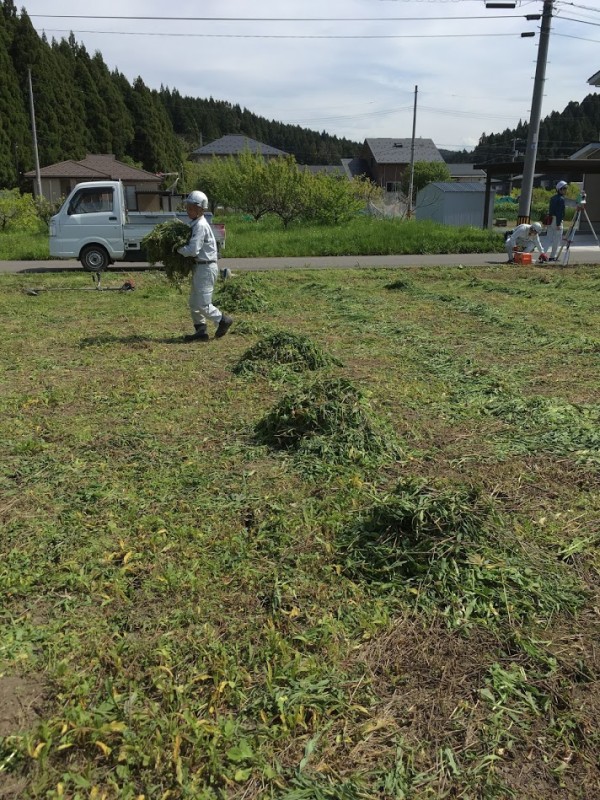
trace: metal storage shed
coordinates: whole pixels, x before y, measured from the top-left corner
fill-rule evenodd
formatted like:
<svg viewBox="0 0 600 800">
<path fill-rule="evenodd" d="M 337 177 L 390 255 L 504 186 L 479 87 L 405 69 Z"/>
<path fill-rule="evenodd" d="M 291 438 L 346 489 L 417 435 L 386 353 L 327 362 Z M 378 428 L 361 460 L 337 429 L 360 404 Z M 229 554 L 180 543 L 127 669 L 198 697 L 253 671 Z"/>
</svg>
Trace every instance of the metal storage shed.
<svg viewBox="0 0 600 800">
<path fill-rule="evenodd" d="M 481 228 L 484 222 L 484 213 L 486 190 L 485 184 L 479 182 L 432 182 L 417 193 L 415 213 L 417 220 L 431 220 L 453 226 L 469 225 Z M 495 191 L 490 193 L 488 220 L 492 220 L 495 198 Z"/>
</svg>

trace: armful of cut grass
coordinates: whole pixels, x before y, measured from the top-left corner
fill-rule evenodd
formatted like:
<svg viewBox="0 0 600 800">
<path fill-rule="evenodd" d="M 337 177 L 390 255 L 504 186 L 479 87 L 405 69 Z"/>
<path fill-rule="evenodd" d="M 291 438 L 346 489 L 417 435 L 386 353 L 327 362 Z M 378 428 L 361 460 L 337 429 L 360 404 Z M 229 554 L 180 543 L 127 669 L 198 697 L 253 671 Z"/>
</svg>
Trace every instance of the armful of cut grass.
<svg viewBox="0 0 600 800">
<path fill-rule="evenodd" d="M 190 238 L 191 230 L 185 223 L 178 220 L 174 220 L 159 224 L 148 234 L 143 238 L 141 243 L 146 253 L 148 261 L 152 266 L 158 263 L 163 263 L 165 273 L 170 282 L 178 284 L 192 272 L 195 264 L 194 259 L 180 255 L 176 249 L 187 244 Z"/>
</svg>

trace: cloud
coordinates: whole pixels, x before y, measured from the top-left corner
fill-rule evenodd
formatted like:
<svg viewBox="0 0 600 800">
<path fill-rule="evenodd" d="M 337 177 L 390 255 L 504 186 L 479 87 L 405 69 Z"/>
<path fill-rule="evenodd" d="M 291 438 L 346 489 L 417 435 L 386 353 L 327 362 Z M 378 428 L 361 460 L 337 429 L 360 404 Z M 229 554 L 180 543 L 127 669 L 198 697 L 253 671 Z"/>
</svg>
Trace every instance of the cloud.
<svg viewBox="0 0 600 800">
<path fill-rule="evenodd" d="M 139 75 L 151 89 L 164 85 L 190 96 L 211 97 L 243 106 L 257 115 L 359 141 L 371 136 L 411 136 L 415 91 L 418 85 L 416 136 L 432 138 L 440 148 L 472 147 L 483 133 L 501 132 L 529 118 L 538 49 L 540 22 L 527 21 L 524 15 L 542 11 L 542 0 L 520 4 L 513 12 L 486 10 L 482 0 L 430 3 L 390 0 L 286 0 L 285 4 L 271 0 L 250 4 L 244 0 L 224 0 L 211 6 L 184 0 L 171 7 L 157 0 L 106 0 L 98 11 L 73 0 L 54 0 L 50 9 L 46 0 L 29 0 L 26 7 L 37 30 L 59 38 L 70 30 L 92 52 L 99 49 L 107 65 L 124 73 L 131 81 Z M 592 93 L 586 79 L 597 69 L 597 26 L 600 16 L 589 9 L 584 17 L 572 10 L 568 14 L 579 22 L 557 17 L 552 20 L 542 117 Z M 171 16 L 165 20 L 54 19 L 36 15 L 49 14 L 160 17 Z M 281 17 L 314 21 L 264 21 Z M 535 31 L 535 38 L 521 38 L 522 31 Z M 214 19 L 190 21 L 185 17 L 210 17 Z"/>
</svg>

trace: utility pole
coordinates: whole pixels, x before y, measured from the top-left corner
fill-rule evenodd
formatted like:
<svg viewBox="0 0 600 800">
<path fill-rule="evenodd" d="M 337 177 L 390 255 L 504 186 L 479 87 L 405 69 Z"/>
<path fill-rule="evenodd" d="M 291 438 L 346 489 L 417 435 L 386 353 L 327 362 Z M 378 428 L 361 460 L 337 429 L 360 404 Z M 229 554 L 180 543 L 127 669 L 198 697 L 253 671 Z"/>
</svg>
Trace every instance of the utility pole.
<svg viewBox="0 0 600 800">
<path fill-rule="evenodd" d="M 416 131 L 416 120 L 417 104 L 418 86 L 415 86 L 414 100 L 413 121 L 411 148 L 410 173 L 409 182 L 407 218 L 411 219 L 413 211 L 413 194 L 414 172 L 415 133 Z"/>
<path fill-rule="evenodd" d="M 34 155 L 35 161 L 37 197 L 42 197 L 41 176 L 38 151 L 34 104 L 32 85 L 31 68 L 28 68 L 28 79 L 31 119 Z"/>
<path fill-rule="evenodd" d="M 516 145 L 517 139 L 513 137 L 512 143 L 512 147 L 511 160 L 513 163 L 516 159 L 517 153 Z M 508 182 L 508 195 L 510 195 L 512 191 L 513 179 L 512 173 Z"/>
<path fill-rule="evenodd" d="M 550 34 L 551 21 L 553 9 L 553 0 L 544 0 L 539 41 L 537 61 L 527 142 L 524 163 L 521 192 L 518 211 L 517 224 L 530 223 L 530 213 L 537 153 L 542 101 Z"/>
</svg>

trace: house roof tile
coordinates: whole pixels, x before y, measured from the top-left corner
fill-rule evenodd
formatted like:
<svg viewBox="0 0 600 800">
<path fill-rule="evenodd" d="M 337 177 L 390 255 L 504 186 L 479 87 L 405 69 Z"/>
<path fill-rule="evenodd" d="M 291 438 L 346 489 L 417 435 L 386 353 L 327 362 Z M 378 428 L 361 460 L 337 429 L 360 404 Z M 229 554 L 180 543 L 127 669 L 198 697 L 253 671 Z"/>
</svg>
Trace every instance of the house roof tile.
<svg viewBox="0 0 600 800">
<path fill-rule="evenodd" d="M 155 182 L 159 180 L 158 176 L 148 171 L 133 167 L 117 160 L 113 154 L 90 154 L 80 161 L 68 160 L 44 167 L 40 171 L 41 177 L 52 178 L 71 178 L 85 180 L 105 179 L 144 182 Z M 34 178 L 36 175 L 35 171 L 28 171 L 23 177 Z"/>
<path fill-rule="evenodd" d="M 80 162 L 68 160 L 40 168 L 41 177 L 78 178 L 88 180 L 107 178 L 107 175 L 89 167 L 85 166 Z M 36 172 L 32 170 L 25 173 L 23 177 L 32 178 L 36 177 Z"/>
<path fill-rule="evenodd" d="M 411 162 L 412 138 L 401 139 L 395 138 L 369 138 L 365 140 L 365 144 L 378 164 L 406 164 Z M 443 162 L 444 160 L 434 143 L 432 139 L 414 138 L 414 162 L 420 161 L 431 162 Z"/>
<path fill-rule="evenodd" d="M 460 182 L 451 181 L 447 182 L 434 182 L 427 184 L 424 190 L 430 187 L 434 187 L 444 193 L 481 193 L 485 192 L 485 184 L 481 182 Z"/>
<path fill-rule="evenodd" d="M 448 168 L 452 177 L 462 177 L 485 178 L 486 173 L 480 169 L 475 169 L 473 163 L 447 163 Z"/>
<path fill-rule="evenodd" d="M 247 150 L 254 154 L 258 153 L 269 156 L 283 156 L 288 155 L 286 152 L 257 141 L 249 137 L 242 134 L 229 134 L 220 138 L 193 151 L 192 155 L 219 155 L 223 156 L 230 155 L 238 155 Z"/>
<path fill-rule="evenodd" d="M 600 142 L 596 143 L 590 143 L 577 151 L 569 157 L 572 159 L 596 159 L 600 158 Z"/>
<path fill-rule="evenodd" d="M 368 174 L 368 166 L 366 161 L 360 158 L 342 158 L 341 161 L 343 168 L 349 178 Z"/>
</svg>

